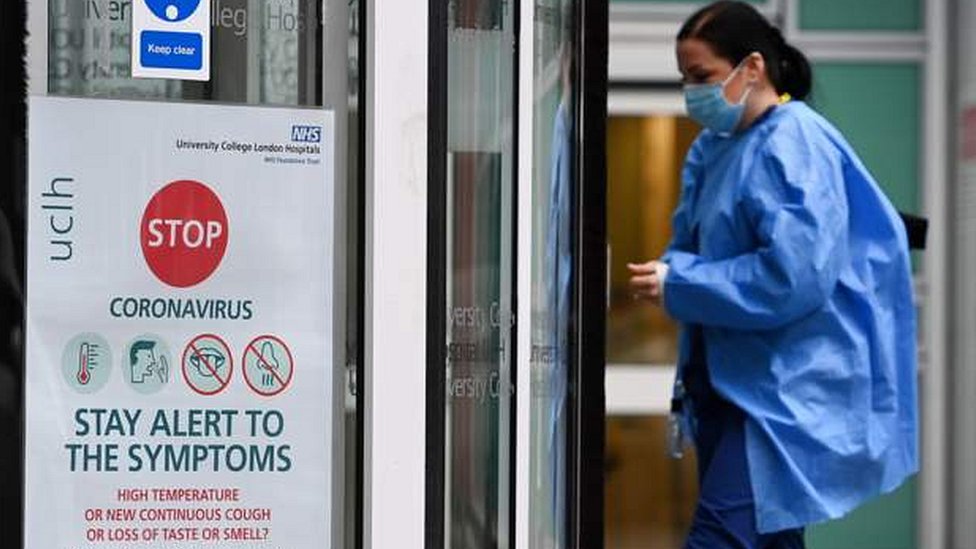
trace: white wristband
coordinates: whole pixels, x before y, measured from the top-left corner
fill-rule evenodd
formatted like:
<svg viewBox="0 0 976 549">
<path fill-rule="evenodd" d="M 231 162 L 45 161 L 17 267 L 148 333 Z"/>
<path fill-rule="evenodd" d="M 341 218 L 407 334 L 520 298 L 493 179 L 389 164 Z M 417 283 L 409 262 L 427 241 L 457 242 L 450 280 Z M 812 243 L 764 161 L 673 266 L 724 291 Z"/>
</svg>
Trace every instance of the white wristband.
<svg viewBox="0 0 976 549">
<path fill-rule="evenodd" d="M 663 289 L 663 284 L 666 279 L 669 271 L 669 264 L 659 261 L 656 271 L 660 280 L 662 284 Z"/>
</svg>

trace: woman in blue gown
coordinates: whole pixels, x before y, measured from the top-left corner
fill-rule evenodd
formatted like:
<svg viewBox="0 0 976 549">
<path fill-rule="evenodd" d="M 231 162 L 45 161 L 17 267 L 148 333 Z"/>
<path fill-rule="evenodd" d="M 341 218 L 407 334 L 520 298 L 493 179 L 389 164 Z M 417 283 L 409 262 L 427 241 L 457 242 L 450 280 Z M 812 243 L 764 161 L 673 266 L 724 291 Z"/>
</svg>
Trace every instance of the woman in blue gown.
<svg viewBox="0 0 976 549">
<path fill-rule="evenodd" d="M 840 517 L 871 498 L 892 491 L 917 470 L 916 324 L 910 259 L 904 226 L 889 201 L 845 139 L 831 124 L 802 101 L 812 89 L 810 64 L 763 16 L 747 3 L 722 1 L 702 8 L 685 23 L 678 36 L 677 53 L 689 115 L 704 127 L 688 154 L 682 176 L 682 196 L 673 218 L 673 238 L 663 258 L 631 266 L 633 293 L 663 307 L 682 327 L 673 405 L 679 427 L 694 441 L 699 463 L 700 494 L 686 547 L 695 549 L 804 547 L 803 528 L 810 524 Z"/>
</svg>

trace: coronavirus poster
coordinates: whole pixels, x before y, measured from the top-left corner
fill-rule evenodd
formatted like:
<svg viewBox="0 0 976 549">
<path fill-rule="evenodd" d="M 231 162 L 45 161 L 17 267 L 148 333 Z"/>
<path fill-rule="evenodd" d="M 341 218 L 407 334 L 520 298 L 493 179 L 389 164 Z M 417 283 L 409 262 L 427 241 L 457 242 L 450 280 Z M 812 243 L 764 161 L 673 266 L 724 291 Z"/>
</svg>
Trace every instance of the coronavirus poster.
<svg viewBox="0 0 976 549">
<path fill-rule="evenodd" d="M 333 240 L 333 117 L 328 111 L 36 97 L 31 99 L 26 332 L 26 548 L 48 549 L 321 548 L 330 540 Z"/>
</svg>

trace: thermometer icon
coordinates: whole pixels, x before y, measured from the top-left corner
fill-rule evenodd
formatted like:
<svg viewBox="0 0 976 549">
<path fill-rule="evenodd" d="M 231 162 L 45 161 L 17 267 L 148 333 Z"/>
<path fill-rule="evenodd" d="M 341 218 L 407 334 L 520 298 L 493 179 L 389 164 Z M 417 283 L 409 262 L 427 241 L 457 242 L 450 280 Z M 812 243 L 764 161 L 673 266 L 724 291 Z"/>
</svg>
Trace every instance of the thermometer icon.
<svg viewBox="0 0 976 549">
<path fill-rule="evenodd" d="M 80 385 L 86 385 L 92 380 L 91 368 L 95 366 L 95 360 L 92 360 L 96 354 L 97 345 L 93 345 L 84 341 L 79 347 L 78 368 L 76 378 Z"/>
</svg>

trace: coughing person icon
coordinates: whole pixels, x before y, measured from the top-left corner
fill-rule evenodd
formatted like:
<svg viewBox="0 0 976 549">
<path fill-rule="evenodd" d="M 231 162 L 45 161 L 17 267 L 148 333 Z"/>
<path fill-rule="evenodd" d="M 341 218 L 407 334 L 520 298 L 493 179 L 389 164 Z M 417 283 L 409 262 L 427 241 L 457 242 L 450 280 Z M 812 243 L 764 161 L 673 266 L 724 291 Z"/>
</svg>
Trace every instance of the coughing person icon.
<svg viewBox="0 0 976 549">
<path fill-rule="evenodd" d="M 128 384 L 139 393 L 150 394 L 157 392 L 168 384 L 170 375 L 170 361 L 168 348 L 158 337 L 146 335 L 135 339 L 127 347 L 127 367 L 125 371 L 125 377 Z"/>
</svg>

